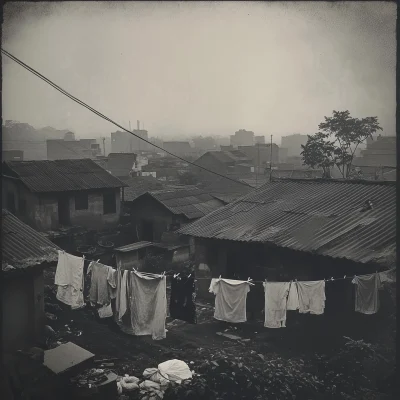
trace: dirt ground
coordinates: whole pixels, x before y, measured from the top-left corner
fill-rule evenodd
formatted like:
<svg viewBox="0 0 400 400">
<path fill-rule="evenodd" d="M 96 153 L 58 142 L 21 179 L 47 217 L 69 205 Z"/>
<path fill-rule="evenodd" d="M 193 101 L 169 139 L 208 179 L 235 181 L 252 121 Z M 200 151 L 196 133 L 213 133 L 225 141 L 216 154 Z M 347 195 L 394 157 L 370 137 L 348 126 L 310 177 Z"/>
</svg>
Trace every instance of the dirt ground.
<svg viewBox="0 0 400 400">
<path fill-rule="evenodd" d="M 325 354 L 333 353 L 343 338 L 331 329 L 329 325 L 319 323 L 312 328 L 319 316 L 300 316 L 309 319 L 307 331 L 296 323 L 297 317 L 291 312 L 288 316 L 288 327 L 284 329 L 264 329 L 262 319 L 240 324 L 231 324 L 215 320 L 213 316 L 214 311 L 213 304 L 198 300 L 196 304 L 198 324 L 190 324 L 167 317 L 166 323 L 167 335 L 165 339 L 157 341 L 148 336 L 131 336 L 120 331 L 113 318 L 99 319 L 96 311 L 87 305 L 84 309 L 72 311 L 63 306 L 63 311 L 54 312 L 58 320 L 47 320 L 47 324 L 53 328 L 59 341 L 63 343 L 70 341 L 95 354 L 95 360 L 107 360 L 115 365 L 108 368 L 118 375 L 128 374 L 141 377 L 145 368 L 156 368 L 159 363 L 172 359 L 184 360 L 192 369 L 204 362 L 218 358 L 239 359 L 243 357 L 247 363 L 256 362 L 273 355 L 288 358 L 301 358 L 305 360 L 316 353 Z M 47 271 L 45 275 L 46 291 L 45 289 L 46 311 L 50 312 L 48 304 L 63 305 L 55 299 L 54 271 Z M 239 338 L 227 338 L 220 333 L 234 335 Z"/>
</svg>

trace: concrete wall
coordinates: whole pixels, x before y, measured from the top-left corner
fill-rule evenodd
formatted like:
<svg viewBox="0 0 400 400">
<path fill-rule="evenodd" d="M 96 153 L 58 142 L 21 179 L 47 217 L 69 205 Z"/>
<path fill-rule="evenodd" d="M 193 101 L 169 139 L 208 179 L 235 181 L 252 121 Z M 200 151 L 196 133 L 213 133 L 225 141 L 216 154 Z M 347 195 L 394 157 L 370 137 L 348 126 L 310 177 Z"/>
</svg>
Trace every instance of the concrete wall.
<svg viewBox="0 0 400 400">
<path fill-rule="evenodd" d="M 58 194 L 35 194 L 31 192 L 22 184 L 16 180 L 3 178 L 2 193 L 3 206 L 7 207 L 7 194 L 10 192 L 14 193 L 16 213 L 16 216 L 29 225 L 39 231 L 55 230 L 59 228 L 58 207 Z M 59 195 L 69 197 L 70 211 L 70 221 L 72 226 L 80 226 L 91 229 L 113 228 L 117 226 L 119 222 L 121 206 L 120 189 L 114 189 L 116 198 L 116 213 L 110 214 L 103 214 L 103 190 L 88 192 L 88 210 L 75 210 L 75 194 L 72 192 L 67 192 Z M 26 214 L 19 209 L 19 203 L 20 199 L 25 199 L 26 203 Z"/>
<path fill-rule="evenodd" d="M 16 210 L 15 215 L 24 222 L 38 230 L 44 230 L 57 227 L 58 221 L 58 211 L 55 204 L 54 205 L 55 199 L 51 198 L 45 198 L 41 200 L 38 196 L 29 191 L 22 183 L 17 180 L 2 178 L 2 193 L 3 207 L 7 208 L 7 199 L 8 193 L 13 193 L 15 200 L 15 208 Z M 20 206 L 20 200 L 25 200 L 26 204 L 26 210 L 24 213 Z"/>
<path fill-rule="evenodd" d="M 89 192 L 88 199 L 88 210 L 75 210 L 75 197 L 72 193 L 69 200 L 70 204 L 70 220 L 72 226 L 82 226 L 91 229 L 111 228 L 118 225 L 120 216 L 121 205 L 120 190 L 115 188 L 116 206 L 116 213 L 110 214 L 103 214 L 103 195 L 104 191 Z"/>
<path fill-rule="evenodd" d="M 144 236 L 143 225 L 147 222 L 151 222 L 153 225 L 153 238 L 149 241 L 160 242 L 162 238 L 162 234 L 168 230 L 170 225 L 175 222 L 179 222 L 181 225 L 187 222 L 183 217 L 175 215 L 150 196 L 143 196 L 132 202 L 126 203 L 129 208 L 132 222 L 136 227 L 138 234 L 138 241 L 151 239 Z"/>
<path fill-rule="evenodd" d="M 11 353 L 17 350 L 33 345 L 35 341 L 40 339 L 42 335 L 45 321 L 44 304 L 44 287 L 43 272 L 33 274 L 27 274 L 22 277 L 8 278 L 3 280 L 2 301 L 2 345 L 3 353 Z"/>
</svg>

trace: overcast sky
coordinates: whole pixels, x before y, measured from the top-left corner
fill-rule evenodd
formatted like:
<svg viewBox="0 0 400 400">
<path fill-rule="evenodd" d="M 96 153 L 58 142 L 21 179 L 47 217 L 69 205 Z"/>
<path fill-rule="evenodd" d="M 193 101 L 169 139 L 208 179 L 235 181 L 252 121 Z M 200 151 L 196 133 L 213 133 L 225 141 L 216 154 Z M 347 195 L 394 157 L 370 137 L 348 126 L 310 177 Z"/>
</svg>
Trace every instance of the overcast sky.
<svg viewBox="0 0 400 400">
<path fill-rule="evenodd" d="M 396 45 L 395 36 L 396 4 L 387 2 L 329 3 L 318 2 L 280 3 L 250 2 L 114 2 L 73 2 L 43 3 L 7 3 L 4 9 L 3 48 L 99 111 L 127 127 L 129 119 L 136 127 L 136 120 L 143 121 L 149 135 L 167 138 L 181 135 L 204 134 L 229 135 L 242 128 L 252 130 L 258 135 L 273 135 L 277 143 L 281 135 L 293 133 L 315 133 L 320 122 L 334 110 L 348 110 L 356 117 L 377 116 L 386 135 L 395 135 L 395 81 Z M 67 98 L 3 55 L 3 118 L 26 122 L 38 128 L 50 125 L 59 129 L 71 129 L 79 136 L 108 133 L 118 129 Z"/>
</svg>

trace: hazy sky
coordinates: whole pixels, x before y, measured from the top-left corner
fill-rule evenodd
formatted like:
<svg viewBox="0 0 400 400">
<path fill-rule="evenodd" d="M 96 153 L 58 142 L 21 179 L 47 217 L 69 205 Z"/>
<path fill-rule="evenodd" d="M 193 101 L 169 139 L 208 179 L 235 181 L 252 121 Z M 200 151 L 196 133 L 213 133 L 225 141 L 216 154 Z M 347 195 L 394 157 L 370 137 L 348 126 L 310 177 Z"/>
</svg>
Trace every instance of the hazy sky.
<svg viewBox="0 0 400 400">
<path fill-rule="evenodd" d="M 7 3 L 4 9 L 3 48 L 99 111 L 127 127 L 129 119 L 134 126 L 137 120 L 143 121 L 150 136 L 171 137 L 179 135 L 206 134 L 230 135 L 240 128 L 252 130 L 258 135 L 273 135 L 276 142 L 283 133 L 315 133 L 319 123 L 334 110 L 348 110 L 356 117 L 377 116 L 386 134 L 395 135 L 395 83 L 396 45 L 395 38 L 396 4 L 382 2 L 354 3 L 292 2 L 276 3 L 254 2 L 109 2 L 72 2 L 44 3 Z M 49 125 L 61 129 L 71 129 L 79 135 L 110 132 L 118 129 L 76 104 L 3 55 L 3 118 L 26 122 L 38 128 Z"/>
</svg>

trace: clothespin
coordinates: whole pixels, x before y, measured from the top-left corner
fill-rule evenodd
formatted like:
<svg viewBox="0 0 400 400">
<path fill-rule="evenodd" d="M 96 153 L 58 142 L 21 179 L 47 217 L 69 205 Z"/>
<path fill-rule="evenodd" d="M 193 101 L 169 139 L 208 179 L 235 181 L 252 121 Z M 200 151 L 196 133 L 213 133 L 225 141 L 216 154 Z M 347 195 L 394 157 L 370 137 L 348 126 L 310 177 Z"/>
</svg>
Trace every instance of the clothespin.
<svg viewBox="0 0 400 400">
<path fill-rule="evenodd" d="M 83 255 L 83 259 L 85 259 L 85 255 Z"/>
<path fill-rule="evenodd" d="M 330 280 L 333 281 L 334 281 L 334 278 L 332 276 Z"/>
<path fill-rule="evenodd" d="M 346 275 L 345 274 L 343 279 L 346 279 Z"/>
<path fill-rule="evenodd" d="M 98 259 L 97 262 L 98 264 L 100 261 L 100 259 Z"/>
<path fill-rule="evenodd" d="M 188 279 L 190 278 L 191 274 L 189 274 Z"/>
</svg>

